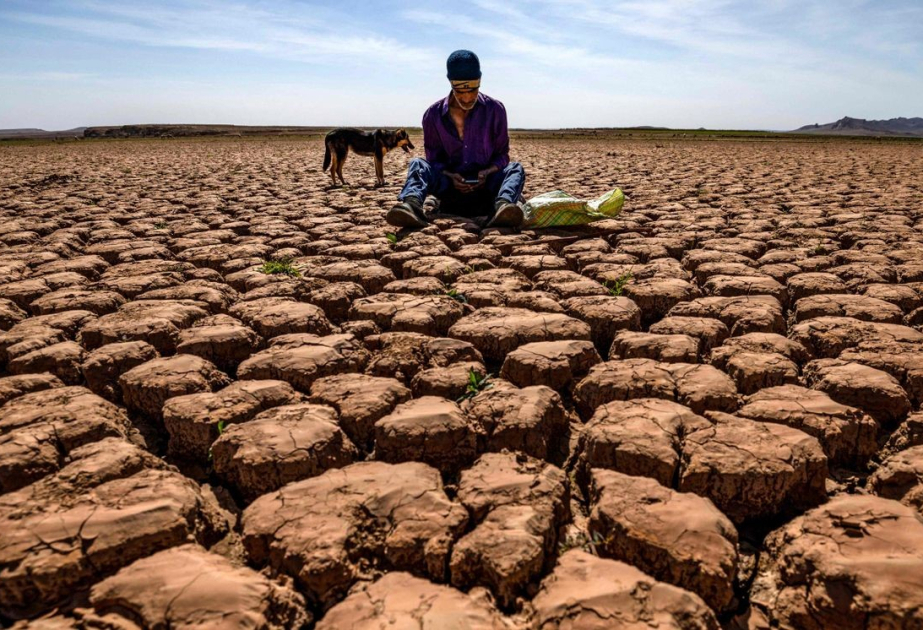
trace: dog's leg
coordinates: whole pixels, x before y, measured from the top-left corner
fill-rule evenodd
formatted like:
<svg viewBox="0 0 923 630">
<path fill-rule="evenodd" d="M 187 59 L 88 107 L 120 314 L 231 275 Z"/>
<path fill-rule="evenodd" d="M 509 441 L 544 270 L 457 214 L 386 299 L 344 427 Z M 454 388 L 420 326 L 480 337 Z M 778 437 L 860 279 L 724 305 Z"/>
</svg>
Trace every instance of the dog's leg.
<svg viewBox="0 0 923 630">
<path fill-rule="evenodd" d="M 330 170 L 330 174 L 332 183 L 331 185 L 335 187 L 336 185 L 336 171 L 338 167 L 338 162 L 337 153 L 333 152 L 331 156 Z"/>
<path fill-rule="evenodd" d="M 375 163 L 376 181 L 377 186 L 384 186 L 383 163 L 383 159 L 386 152 L 380 141 L 375 148 L 375 152 L 374 159 Z"/>
<path fill-rule="evenodd" d="M 343 177 L 342 169 L 347 157 L 348 153 L 348 148 L 344 148 L 341 155 L 338 153 L 337 169 L 337 173 L 341 182 L 341 184 L 345 186 L 348 185 L 345 181 Z"/>
<path fill-rule="evenodd" d="M 384 186 L 383 169 L 383 160 L 381 156 L 376 154 L 374 160 L 375 164 L 376 184 L 378 186 Z"/>
</svg>

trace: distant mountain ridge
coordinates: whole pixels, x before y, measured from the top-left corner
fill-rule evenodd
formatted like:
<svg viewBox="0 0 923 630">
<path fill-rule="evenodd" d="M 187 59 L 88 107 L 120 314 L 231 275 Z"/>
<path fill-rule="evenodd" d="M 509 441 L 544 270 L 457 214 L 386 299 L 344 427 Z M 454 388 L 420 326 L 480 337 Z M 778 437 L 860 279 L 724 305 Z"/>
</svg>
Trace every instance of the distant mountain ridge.
<svg viewBox="0 0 923 630">
<path fill-rule="evenodd" d="M 835 122 L 822 125 L 817 124 L 803 126 L 792 133 L 821 134 L 832 135 L 890 136 L 923 137 L 923 118 L 918 117 L 910 118 L 899 117 L 887 120 L 869 120 L 853 118 L 846 116 Z"/>
<path fill-rule="evenodd" d="M 6 129 L 0 129 L 0 139 L 37 139 L 82 137 L 86 127 L 78 127 L 70 130 L 52 131 L 47 131 L 42 129 L 32 128 Z"/>
</svg>

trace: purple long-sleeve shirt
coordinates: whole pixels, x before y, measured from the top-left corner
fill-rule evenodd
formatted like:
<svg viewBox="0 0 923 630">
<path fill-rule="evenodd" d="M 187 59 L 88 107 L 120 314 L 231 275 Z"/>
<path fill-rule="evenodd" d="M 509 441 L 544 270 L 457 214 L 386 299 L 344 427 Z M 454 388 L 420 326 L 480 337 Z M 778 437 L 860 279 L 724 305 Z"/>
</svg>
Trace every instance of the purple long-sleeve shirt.
<svg viewBox="0 0 923 630">
<path fill-rule="evenodd" d="M 423 117 L 424 148 L 427 161 L 436 169 L 470 175 L 494 165 L 503 170 L 509 163 L 509 140 L 506 111 L 501 102 L 479 93 L 476 104 L 466 117 L 464 128 L 464 139 L 460 139 L 449 112 L 449 96 L 436 102 L 427 109 Z"/>
</svg>

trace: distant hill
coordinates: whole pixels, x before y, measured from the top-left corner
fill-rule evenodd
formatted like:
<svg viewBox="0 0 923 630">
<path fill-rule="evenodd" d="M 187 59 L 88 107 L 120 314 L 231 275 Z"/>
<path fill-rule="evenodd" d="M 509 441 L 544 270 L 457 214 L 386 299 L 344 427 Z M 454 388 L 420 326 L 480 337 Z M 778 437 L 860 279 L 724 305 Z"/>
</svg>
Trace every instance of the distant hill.
<svg viewBox="0 0 923 630">
<path fill-rule="evenodd" d="M 75 136 L 83 137 L 85 127 L 80 127 L 69 130 L 53 131 L 47 131 L 42 129 L 32 128 L 8 129 L 0 129 L 0 139 L 39 139 L 62 138 L 71 138 Z"/>
<path fill-rule="evenodd" d="M 808 125 L 797 129 L 793 133 L 833 135 L 885 136 L 923 137 L 923 118 L 895 118 L 887 120 L 869 120 L 845 117 L 833 123 Z"/>
</svg>

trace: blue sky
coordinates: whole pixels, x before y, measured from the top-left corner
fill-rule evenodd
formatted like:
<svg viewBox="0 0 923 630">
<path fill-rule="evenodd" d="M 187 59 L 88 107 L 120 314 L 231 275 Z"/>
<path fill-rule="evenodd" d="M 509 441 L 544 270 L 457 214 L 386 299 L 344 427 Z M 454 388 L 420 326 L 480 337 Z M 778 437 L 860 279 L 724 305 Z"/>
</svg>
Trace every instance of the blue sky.
<svg viewBox="0 0 923 630">
<path fill-rule="evenodd" d="M 0 0 L 0 128 L 31 127 L 62 129 L 74 126 L 155 122 L 316 125 L 418 125 L 424 108 L 446 93 L 445 59 L 452 50 L 469 47 L 481 57 L 482 90 L 506 103 L 511 127 L 543 127 L 659 125 L 677 127 L 784 129 L 851 116 L 871 119 L 923 115 L 923 0 L 764 0 L 760 2 L 729 0 L 597 0 L 521 1 L 471 0 L 453 3 L 418 1 L 358 2 L 171 0 Z"/>
</svg>

